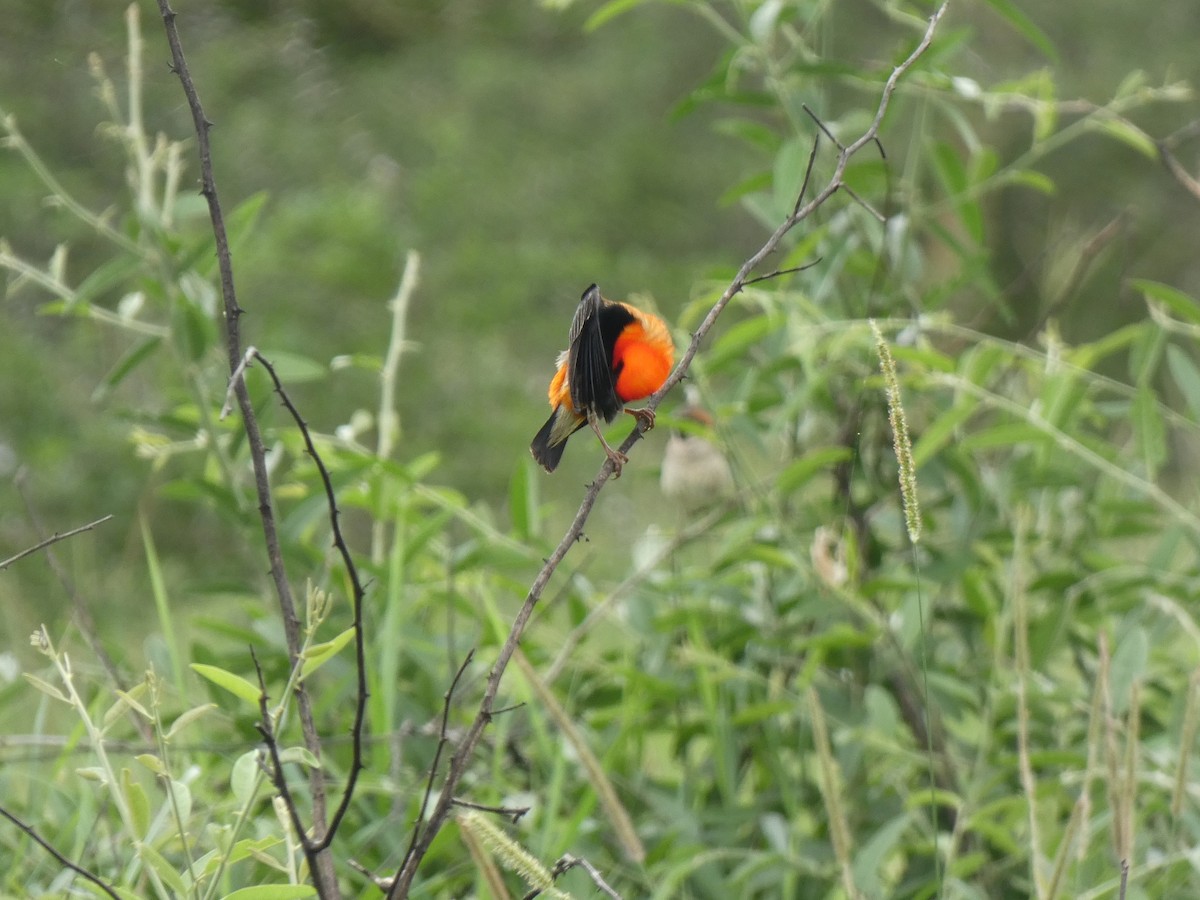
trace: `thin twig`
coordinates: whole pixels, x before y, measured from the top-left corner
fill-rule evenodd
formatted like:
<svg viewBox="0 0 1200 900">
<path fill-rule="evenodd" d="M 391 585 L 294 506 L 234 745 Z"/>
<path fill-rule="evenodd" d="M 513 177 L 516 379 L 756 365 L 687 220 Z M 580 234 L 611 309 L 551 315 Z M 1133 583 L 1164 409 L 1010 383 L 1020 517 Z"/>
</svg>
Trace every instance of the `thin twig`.
<svg viewBox="0 0 1200 900">
<path fill-rule="evenodd" d="M 467 654 L 454 676 L 449 687 L 444 695 L 442 718 L 439 734 L 439 740 L 430 769 L 421 805 L 416 818 L 411 839 L 399 871 L 404 871 L 416 852 L 430 826 L 427 823 L 423 825 L 428 807 L 431 798 L 442 753 L 448 741 L 448 723 L 453 696 L 458 684 L 474 656 L 474 648 Z M 447 810 L 452 804 L 453 800 L 448 787 L 439 800 L 439 809 L 444 799 Z M 389 895 L 395 890 L 395 879 Z"/>
<path fill-rule="evenodd" d="M 0 563 L 0 571 L 7 569 L 10 565 L 47 547 L 83 532 L 91 530 L 113 518 L 113 514 L 108 514 L 92 522 L 65 532 L 57 532 L 33 546 L 5 560 Z"/>
<path fill-rule="evenodd" d="M 820 145 L 820 134 L 814 137 L 813 143 L 807 163 L 803 180 L 797 196 L 796 202 L 793 208 L 793 214 L 795 214 L 803 203 L 809 187 L 814 169 L 817 156 Z"/>
<path fill-rule="evenodd" d="M 846 149 L 825 124 L 817 115 L 805 102 L 801 104 L 803 111 L 814 121 L 817 126 L 833 144 L 837 147 L 839 151 L 844 153 Z"/>
<path fill-rule="evenodd" d="M 526 705 L 525 700 L 502 708 L 492 710 L 491 715 L 493 719 L 500 715 L 520 709 Z"/>
<path fill-rule="evenodd" d="M 420 863 L 450 813 L 455 789 L 466 772 L 470 758 L 491 716 L 502 678 L 548 582 L 566 555 L 583 534 L 583 528 L 602 489 L 614 472 L 612 458 L 606 458 L 596 478 L 588 489 L 572 522 L 536 577 L 489 674 L 476 716 L 452 756 L 437 804 L 406 854 L 388 896 L 393 899 L 406 897 Z M 825 186 L 812 199 L 796 208 L 776 229 L 758 251 L 748 258 L 695 332 L 687 349 L 671 374 L 657 392 L 647 400 L 647 408 L 655 410 L 668 392 L 684 378 L 704 338 L 733 297 L 743 289 L 755 269 L 777 249 L 785 235 L 808 217 L 842 187 L 845 170 L 851 158 L 866 145 L 875 141 L 899 80 L 931 45 L 934 33 L 947 8 L 947 0 L 931 16 L 923 37 L 907 58 L 896 66 L 882 88 L 881 97 L 874 118 L 864 133 L 850 145 L 841 147 L 833 172 Z M 636 425 L 619 449 L 624 454 L 641 438 L 640 426 Z"/>
<path fill-rule="evenodd" d="M 377 887 L 382 891 L 386 893 L 390 888 L 394 880 L 394 876 L 383 877 L 377 876 L 354 858 L 348 858 L 346 861 L 347 865 L 367 878 Z"/>
<path fill-rule="evenodd" d="M 232 375 L 243 363 L 239 322 L 242 311 L 237 300 L 228 238 L 214 177 L 209 133 L 212 123 L 205 114 L 184 55 L 176 23 L 176 14 L 170 7 L 168 0 L 157 0 L 172 58 L 172 68 L 179 80 L 187 101 L 197 139 L 202 194 L 207 202 L 216 249 L 225 319 L 228 365 Z M 265 448 L 255 411 L 243 378 L 236 378 L 234 389 L 241 415 L 253 469 L 258 506 L 271 573 L 282 618 L 290 665 L 293 669 L 300 664 L 301 632 L 296 606 L 286 571 L 274 513 Z M 313 815 L 313 838 L 319 845 L 325 836 L 327 805 L 323 770 L 314 766 L 309 773 Z M 302 684 L 297 684 L 296 693 L 302 733 L 306 748 L 318 759 L 322 753 L 309 694 Z M 318 866 L 312 869 L 314 885 L 322 899 L 335 900 L 340 896 L 331 856 L 321 853 Z"/>
<path fill-rule="evenodd" d="M 365 641 L 363 622 L 363 603 L 365 591 L 356 566 L 341 529 L 336 494 L 329 471 L 318 453 L 307 424 L 287 394 L 272 364 L 255 349 L 254 357 L 260 361 L 273 382 L 275 391 L 294 421 L 303 438 L 308 455 L 313 459 L 321 478 L 329 511 L 333 542 L 341 557 L 352 586 L 352 626 L 355 632 L 355 657 L 357 678 L 355 712 L 351 733 L 352 745 L 352 759 L 342 797 L 329 822 L 323 838 L 314 841 L 314 847 L 318 852 L 330 846 L 351 802 L 359 774 L 365 766 L 362 750 L 362 737 L 369 694 L 366 676 Z"/>
<path fill-rule="evenodd" d="M 749 279 L 745 282 L 744 287 L 787 275 L 801 272 L 812 268 L 821 262 L 823 258 L 819 257 L 817 259 L 805 264 L 780 270 L 778 269 L 772 272 Z"/>
<path fill-rule="evenodd" d="M 267 773 L 283 801 L 311 871 L 316 863 L 316 848 L 304 825 L 286 779 L 275 733 L 274 726 L 268 705 L 268 697 L 263 671 L 252 645 L 249 649 L 256 673 L 259 687 L 259 701 L 260 719 L 256 726 L 266 746 L 271 763 Z"/>
<path fill-rule="evenodd" d="M 128 682 L 105 647 L 88 601 L 78 587 L 75 581 L 60 562 L 54 550 L 46 546 L 46 561 L 68 597 L 75 614 L 77 625 L 92 652 L 100 662 L 114 685 L 121 690 L 129 690 Z M 23 468 L 17 472 L 14 483 L 25 507 L 27 517 L 37 533 L 46 533 L 40 514 L 26 485 L 26 472 Z M 147 744 L 153 740 L 153 727 L 142 716 L 130 707 L 128 717 Z M 94 525 L 107 521 L 111 515 L 90 524 Z"/>
<path fill-rule="evenodd" d="M 605 880 L 599 871 L 588 860 L 565 853 L 556 863 L 550 873 L 555 882 L 563 875 L 571 869 L 576 867 L 583 868 L 587 873 L 597 888 L 613 900 L 623 900 L 620 896 Z M 532 900 L 542 894 L 542 889 L 536 889 L 523 896 L 522 900 Z"/>
<path fill-rule="evenodd" d="M 1185 126 L 1163 139 L 1155 142 L 1156 149 L 1165 168 L 1195 199 L 1200 200 L 1200 182 L 1187 171 L 1174 152 L 1178 146 L 1200 133 L 1200 118 Z"/>
<path fill-rule="evenodd" d="M 886 224 L 887 220 L 886 216 L 877 210 L 867 201 L 851 188 L 847 185 L 843 185 L 842 190 L 869 213 L 875 219 L 882 224 Z"/>
<path fill-rule="evenodd" d="M 510 818 L 512 823 L 517 824 L 522 817 L 530 811 L 531 807 L 508 807 L 482 804 L 456 797 L 452 799 L 453 806 L 485 812 L 490 812 Z"/>
<path fill-rule="evenodd" d="M 0 815 L 7 819 L 11 822 L 52 856 L 62 865 L 76 873 L 99 888 L 115 900 L 121 900 L 120 895 L 108 884 L 85 868 L 75 863 L 66 857 L 45 839 L 40 836 L 33 827 L 27 824 L 4 807 L 0 805 Z"/>
</svg>

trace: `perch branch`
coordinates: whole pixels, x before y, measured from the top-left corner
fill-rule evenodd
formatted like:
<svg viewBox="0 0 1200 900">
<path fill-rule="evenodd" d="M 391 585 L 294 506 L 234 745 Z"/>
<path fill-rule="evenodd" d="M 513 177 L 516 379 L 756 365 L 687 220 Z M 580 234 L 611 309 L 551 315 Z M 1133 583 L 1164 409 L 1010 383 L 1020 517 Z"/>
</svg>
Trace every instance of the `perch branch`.
<svg viewBox="0 0 1200 900">
<path fill-rule="evenodd" d="M 467 770 L 470 758 L 486 726 L 491 720 L 501 681 L 539 600 L 550 579 L 571 548 L 582 536 L 584 526 L 604 485 L 614 473 L 612 458 L 606 458 L 594 482 L 590 485 L 570 526 L 537 575 L 488 676 L 477 714 L 453 753 L 436 805 L 405 857 L 388 892 L 389 899 L 406 898 L 422 859 L 451 812 L 456 788 Z M 695 332 L 685 353 L 659 390 L 648 399 L 647 408 L 655 410 L 668 392 L 684 378 L 703 340 L 730 301 L 750 280 L 752 272 L 778 248 L 785 235 L 807 218 L 843 187 L 843 178 L 850 159 L 866 145 L 875 142 L 892 97 L 901 78 L 930 46 L 936 29 L 947 8 L 948 0 L 933 13 L 921 39 L 909 56 L 897 65 L 884 83 L 876 113 L 867 129 L 852 144 L 840 146 L 833 172 L 826 184 L 811 200 L 798 204 L 756 253 L 747 259 Z M 640 428 L 636 426 L 619 448 L 625 454 L 641 437 Z"/>
</svg>

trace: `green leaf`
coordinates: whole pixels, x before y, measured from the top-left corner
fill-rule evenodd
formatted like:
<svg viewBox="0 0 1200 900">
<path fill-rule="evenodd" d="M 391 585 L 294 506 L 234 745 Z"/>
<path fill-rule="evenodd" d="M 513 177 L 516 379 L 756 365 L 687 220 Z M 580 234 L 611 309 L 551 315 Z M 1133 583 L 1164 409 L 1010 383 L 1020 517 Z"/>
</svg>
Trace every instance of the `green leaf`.
<svg viewBox="0 0 1200 900">
<path fill-rule="evenodd" d="M 1046 377 L 1041 394 L 1043 409 L 1042 417 L 1050 426 L 1062 430 L 1068 430 L 1077 422 L 1080 409 L 1080 402 L 1086 394 L 1087 386 L 1073 371 L 1064 369 Z"/>
<path fill-rule="evenodd" d="M 197 674 L 214 684 L 257 707 L 259 702 L 261 692 L 259 688 L 242 677 L 215 666 L 193 662 L 189 667 Z"/>
<path fill-rule="evenodd" d="M 167 770 L 163 762 L 158 756 L 148 753 L 136 755 L 135 760 L 157 776 L 167 775 Z"/>
<path fill-rule="evenodd" d="M 1132 381 L 1136 384 L 1144 384 L 1155 377 L 1164 351 L 1167 344 L 1167 333 L 1161 328 L 1149 323 L 1143 323 L 1146 327 L 1142 328 L 1136 339 L 1132 342 L 1129 354 L 1129 369 Z"/>
<path fill-rule="evenodd" d="M 1143 131 L 1125 119 L 1100 118 L 1094 117 L 1088 120 L 1092 129 L 1099 131 L 1130 147 L 1150 160 L 1157 160 L 1158 152 L 1155 142 Z"/>
<path fill-rule="evenodd" d="M 985 386 L 994 369 L 999 365 L 1006 362 L 1011 358 L 1009 351 L 1002 347 L 992 344 L 979 344 L 964 355 L 958 368 L 961 376 L 965 379 L 977 385 Z"/>
<path fill-rule="evenodd" d="M 919 469 L 938 454 L 957 434 L 958 430 L 974 413 L 978 405 L 976 400 L 964 396 L 953 406 L 923 429 L 913 444 L 913 464 Z"/>
<path fill-rule="evenodd" d="M 230 789 L 238 803 L 244 807 L 252 800 L 255 791 L 260 781 L 261 770 L 258 761 L 258 750 L 253 750 L 242 754 L 233 764 L 230 777 Z"/>
<path fill-rule="evenodd" d="M 803 486 L 820 472 L 851 457 L 851 449 L 844 447 L 828 447 L 817 449 L 809 452 L 786 467 L 776 480 L 776 490 L 782 494 L 790 493 Z"/>
<path fill-rule="evenodd" d="M 154 718 L 150 712 L 136 699 L 136 695 L 144 692 L 145 685 L 143 684 L 138 686 L 141 690 L 127 692 L 117 689 L 116 693 L 121 702 L 137 713 L 148 722 L 152 722 Z"/>
<path fill-rule="evenodd" d="M 1057 187 L 1053 180 L 1042 173 L 1027 169 L 1008 170 L 997 180 L 1002 184 L 1029 188 L 1047 196 L 1053 196 L 1057 191 Z"/>
<path fill-rule="evenodd" d="M 175 821 L 176 811 L 180 821 L 186 823 L 190 820 L 193 802 L 190 788 L 183 782 L 171 779 L 166 782 L 171 795 L 166 798 L 165 802 L 171 821 Z"/>
<path fill-rule="evenodd" d="M 282 839 L 276 836 L 267 836 L 262 838 L 252 839 L 243 839 L 236 842 L 230 850 L 227 863 L 235 863 L 262 853 L 283 843 Z M 214 870 L 220 862 L 219 858 L 214 860 L 212 866 Z"/>
<path fill-rule="evenodd" d="M 755 192 L 763 191 L 770 187 L 772 178 L 770 173 L 764 171 L 749 176 L 725 190 L 718 200 L 718 205 L 722 207 L 730 206 L 737 201 Z"/>
<path fill-rule="evenodd" d="M 540 534 L 541 528 L 538 494 L 539 479 L 532 477 L 534 466 L 530 459 L 523 456 L 510 482 L 509 495 L 509 509 L 512 520 L 514 536 L 523 541 L 528 541 Z"/>
<path fill-rule="evenodd" d="M 66 694 L 57 688 L 40 678 L 28 673 L 22 673 L 25 680 L 38 690 L 51 697 L 66 703 L 70 702 Z"/>
<path fill-rule="evenodd" d="M 989 427 L 963 436 L 958 445 L 963 451 L 970 452 L 1001 447 L 1012 447 L 1023 444 L 1040 444 L 1050 439 L 1043 429 L 1024 422 L 1010 422 Z"/>
<path fill-rule="evenodd" d="M 206 703 L 188 710 L 178 716 L 168 729 L 164 736 L 164 741 L 169 741 L 179 732 L 204 715 L 218 708 L 216 704 Z"/>
<path fill-rule="evenodd" d="M 1170 343 L 1166 348 L 1167 368 L 1190 410 L 1193 420 L 1200 421 L 1200 371 L 1191 357 L 1182 348 Z"/>
<path fill-rule="evenodd" d="M 138 854 L 143 861 L 152 868 L 162 881 L 179 896 L 189 896 L 191 892 L 180 873 L 156 850 L 150 845 L 137 841 L 135 845 Z"/>
<path fill-rule="evenodd" d="M 934 348 L 899 344 L 894 344 L 889 346 L 897 363 L 905 363 L 907 368 L 914 369 L 924 369 L 935 372 L 950 373 L 956 370 L 956 360 L 951 356 Z"/>
<path fill-rule="evenodd" d="M 145 792 L 140 783 L 134 779 L 130 769 L 124 767 L 121 771 L 121 791 L 124 797 L 132 819 L 132 826 L 135 832 L 133 837 L 140 839 L 146 836 L 150 821 L 150 805 Z"/>
<path fill-rule="evenodd" d="M 301 746 L 291 746 L 293 747 L 283 748 L 279 753 L 279 759 L 281 763 L 296 763 L 311 769 L 321 769 L 322 767 L 320 762 L 312 752 L 306 748 Z"/>
<path fill-rule="evenodd" d="M 100 400 L 104 398 L 108 392 L 115 388 L 157 350 L 162 343 L 162 337 L 150 337 L 130 348 L 121 358 L 97 388 L 93 395 L 93 399 Z"/>
<path fill-rule="evenodd" d="M 885 871 L 889 856 L 895 852 L 901 838 L 911 824 L 911 815 L 905 814 L 897 817 L 880 828 L 855 853 L 852 864 L 856 883 L 865 896 L 884 896 L 891 893 L 883 884 L 880 875 Z"/>
<path fill-rule="evenodd" d="M 1000 16 L 1019 34 L 1051 61 L 1058 61 L 1058 55 L 1053 43 L 1049 38 L 1022 10 L 1009 0 L 986 0 L 989 6 Z"/>
<path fill-rule="evenodd" d="M 312 645 L 304 652 L 301 668 L 301 679 L 308 677 L 337 654 L 354 638 L 355 628 L 351 626 L 330 640 L 325 642 Z"/>
<path fill-rule="evenodd" d="M 142 259 L 129 255 L 121 255 L 113 258 L 99 266 L 83 280 L 75 291 L 74 302 L 84 305 L 103 296 L 136 276 L 141 270 Z"/>
<path fill-rule="evenodd" d="M 584 24 L 584 31 L 590 31 L 598 28 L 612 19 L 643 4 L 647 0 L 611 0 L 592 13 Z"/>
<path fill-rule="evenodd" d="M 259 191 L 249 197 L 237 206 L 225 219 L 226 230 L 230 246 L 234 249 L 253 229 L 269 196 L 267 191 Z"/>
<path fill-rule="evenodd" d="M 1113 331 L 1093 342 L 1072 348 L 1066 354 L 1066 358 L 1075 366 L 1085 369 L 1093 369 L 1099 361 L 1113 354 L 1124 351 L 1128 346 L 1138 342 L 1144 329 L 1144 322 L 1136 322 Z"/>
<path fill-rule="evenodd" d="M 224 896 L 221 900 L 296 900 L 317 895 L 315 889 L 307 885 L 260 885 L 236 890 Z"/>
<path fill-rule="evenodd" d="M 1200 302 L 1175 288 L 1165 284 L 1143 279 L 1134 279 L 1130 283 L 1142 293 L 1147 301 L 1156 301 L 1182 321 L 1200 325 Z"/>
<path fill-rule="evenodd" d="M 320 380 L 329 375 L 329 368 L 316 360 L 296 353 L 280 350 L 263 351 L 263 355 L 275 370 L 279 378 L 284 385 L 304 383 Z"/>
<path fill-rule="evenodd" d="M 767 44 L 776 30 L 779 17 L 784 10 L 784 0 L 763 0 L 749 17 L 748 30 L 752 39 L 759 44 Z"/>
<path fill-rule="evenodd" d="M 1149 638 L 1144 628 L 1136 626 L 1124 630 L 1111 659 L 1109 674 L 1109 682 L 1113 702 L 1114 712 L 1121 713 L 1127 709 L 1133 683 L 1142 679 L 1146 671 L 1149 658 L 1150 646 Z"/>
<path fill-rule="evenodd" d="M 216 305 L 215 290 L 211 284 L 192 271 L 180 276 L 179 283 L 181 293 L 172 310 L 171 333 L 174 344 L 184 358 L 198 363 L 218 338 L 215 313 Z"/>
<path fill-rule="evenodd" d="M 759 121 L 739 116 L 723 118 L 714 123 L 713 129 L 718 133 L 738 138 L 755 147 L 768 152 L 773 156 L 778 151 L 780 144 L 780 138 L 778 132 Z M 755 178 L 763 177 L 761 173 L 750 177 Z"/>
<path fill-rule="evenodd" d="M 1142 384 L 1137 390 L 1131 406 L 1130 413 L 1136 442 L 1148 474 L 1153 476 L 1167 459 L 1166 430 L 1162 415 L 1159 409 L 1157 397 L 1148 384 Z"/>
<path fill-rule="evenodd" d="M 741 358 L 750 347 L 778 329 L 782 328 L 785 323 L 785 317 L 778 315 L 759 315 L 735 325 L 715 341 L 707 357 L 709 371 L 716 371 L 722 365 L 732 360 Z"/>
</svg>

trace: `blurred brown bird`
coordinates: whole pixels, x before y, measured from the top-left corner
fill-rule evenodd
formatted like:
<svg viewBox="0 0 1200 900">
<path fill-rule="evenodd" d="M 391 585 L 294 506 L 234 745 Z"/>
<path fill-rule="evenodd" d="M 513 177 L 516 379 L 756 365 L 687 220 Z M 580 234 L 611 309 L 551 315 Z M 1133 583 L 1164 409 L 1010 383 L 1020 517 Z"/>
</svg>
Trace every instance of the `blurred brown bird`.
<svg viewBox="0 0 1200 900">
<path fill-rule="evenodd" d="M 664 495 L 678 503 L 686 510 L 694 510 L 717 503 L 735 495 L 735 485 L 730 465 L 722 450 L 704 434 L 680 430 L 672 433 L 667 441 L 660 477 L 660 485 Z M 708 434 L 712 433 L 713 419 L 699 403 L 699 394 L 690 384 L 685 390 L 686 406 L 676 415 L 696 424 Z"/>
<path fill-rule="evenodd" d="M 653 427 L 655 416 L 649 409 L 626 409 L 624 403 L 650 396 L 666 381 L 674 361 L 674 346 L 668 328 L 660 318 L 624 303 L 603 299 L 597 286 L 593 284 L 584 292 L 570 327 L 568 349 L 559 354 L 556 371 L 547 394 L 553 412 L 531 443 L 530 450 L 535 460 L 548 472 L 553 472 L 560 460 L 569 436 L 588 424 L 599 439 L 619 478 L 626 456 L 608 444 L 600 429 L 600 421 L 612 422 L 621 410 L 635 416 L 645 431 Z"/>
</svg>

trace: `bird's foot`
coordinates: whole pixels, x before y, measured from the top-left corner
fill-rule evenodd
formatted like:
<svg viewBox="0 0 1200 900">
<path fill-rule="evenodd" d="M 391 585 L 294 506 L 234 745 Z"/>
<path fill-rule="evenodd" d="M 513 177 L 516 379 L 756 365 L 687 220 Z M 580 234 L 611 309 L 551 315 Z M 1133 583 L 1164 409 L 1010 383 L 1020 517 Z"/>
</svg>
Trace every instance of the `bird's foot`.
<svg viewBox="0 0 1200 900">
<path fill-rule="evenodd" d="M 640 432 L 644 433 L 653 429 L 655 425 L 656 415 L 654 409 L 644 408 L 631 409 L 627 408 L 624 411 L 634 417 L 637 421 L 638 427 Z"/>
<path fill-rule="evenodd" d="M 601 443 L 608 459 L 612 462 L 614 470 L 614 478 L 619 478 L 622 472 L 622 467 L 628 460 L 627 455 L 611 447 L 605 438 L 593 413 L 588 415 L 588 423 Z"/>
</svg>

